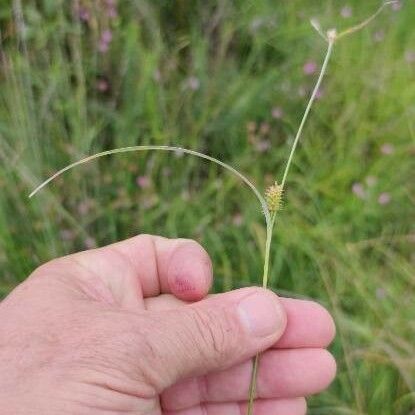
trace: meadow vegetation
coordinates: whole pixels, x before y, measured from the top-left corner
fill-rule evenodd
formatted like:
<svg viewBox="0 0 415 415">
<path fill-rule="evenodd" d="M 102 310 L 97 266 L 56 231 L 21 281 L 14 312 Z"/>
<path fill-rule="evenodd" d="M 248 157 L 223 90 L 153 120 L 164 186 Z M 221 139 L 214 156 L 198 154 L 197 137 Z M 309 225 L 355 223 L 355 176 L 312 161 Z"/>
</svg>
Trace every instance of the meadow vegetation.
<svg viewBox="0 0 415 415">
<path fill-rule="evenodd" d="M 324 56 L 326 44 L 309 25 L 310 17 L 317 17 L 324 28 L 345 28 L 366 18 L 379 6 L 379 1 L 293 0 L 178 1 L 45 0 L 0 0 L 0 296 L 5 296 L 39 264 L 60 255 L 105 244 L 141 233 L 198 239 L 214 259 L 216 291 L 261 283 L 265 226 L 257 200 L 233 177 L 216 166 L 182 154 L 136 153 L 111 156 L 69 172 L 29 201 L 28 193 L 54 171 L 89 154 L 113 148 L 140 144 L 175 145 L 201 151 L 237 167 L 263 190 L 281 175 L 299 122 Z M 338 44 L 290 171 L 271 255 L 270 286 L 282 295 L 320 300 L 334 315 L 339 333 L 332 348 L 339 364 L 338 377 L 330 390 L 310 401 L 310 414 L 411 414 L 415 409 L 415 195 L 415 2 L 409 0 L 395 3 L 368 27 Z"/>
</svg>

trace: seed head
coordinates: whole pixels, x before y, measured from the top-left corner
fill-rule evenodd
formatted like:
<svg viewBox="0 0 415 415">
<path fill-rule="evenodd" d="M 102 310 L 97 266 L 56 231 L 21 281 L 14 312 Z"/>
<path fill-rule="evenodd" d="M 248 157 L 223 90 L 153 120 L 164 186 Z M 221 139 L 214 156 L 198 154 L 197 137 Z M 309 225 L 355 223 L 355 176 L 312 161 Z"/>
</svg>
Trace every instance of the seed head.
<svg viewBox="0 0 415 415">
<path fill-rule="evenodd" d="M 270 212 L 274 212 L 278 211 L 281 208 L 283 191 L 283 187 L 276 182 L 268 188 L 265 193 L 265 198 Z"/>
</svg>

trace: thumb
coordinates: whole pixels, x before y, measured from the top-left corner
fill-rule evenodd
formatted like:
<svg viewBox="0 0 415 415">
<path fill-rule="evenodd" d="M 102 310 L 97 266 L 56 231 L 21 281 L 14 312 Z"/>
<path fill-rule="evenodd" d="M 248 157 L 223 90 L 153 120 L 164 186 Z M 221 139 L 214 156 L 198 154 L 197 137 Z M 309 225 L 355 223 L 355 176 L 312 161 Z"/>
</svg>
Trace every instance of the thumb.
<svg viewBox="0 0 415 415">
<path fill-rule="evenodd" d="M 187 377 L 227 368 L 249 358 L 273 345 L 283 334 L 286 324 L 286 315 L 277 295 L 267 290 L 259 288 L 246 288 L 218 295 L 179 309 L 159 312 L 149 312 L 151 327 L 146 333 L 147 356 L 141 356 L 147 378 L 152 380 L 153 386 L 160 391 L 180 380 Z"/>
</svg>

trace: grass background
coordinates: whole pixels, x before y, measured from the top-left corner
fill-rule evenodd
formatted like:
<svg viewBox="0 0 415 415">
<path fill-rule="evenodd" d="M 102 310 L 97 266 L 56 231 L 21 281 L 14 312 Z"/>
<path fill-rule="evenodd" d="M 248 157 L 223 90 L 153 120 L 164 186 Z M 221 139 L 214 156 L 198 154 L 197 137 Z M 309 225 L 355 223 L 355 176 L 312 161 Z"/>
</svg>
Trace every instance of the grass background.
<svg viewBox="0 0 415 415">
<path fill-rule="evenodd" d="M 216 166 L 179 154 L 140 153 L 110 157 L 68 173 L 29 202 L 26 195 L 48 175 L 72 161 L 100 150 L 139 144 L 171 144 L 195 149 L 219 158 L 242 170 L 263 189 L 280 175 L 316 74 L 306 75 L 302 66 L 310 61 L 320 65 L 326 46 L 309 25 L 309 17 L 318 17 L 323 27 L 345 28 L 364 19 L 378 7 L 379 1 L 292 0 L 283 3 L 269 0 L 201 1 L 122 1 L 118 5 L 96 0 L 0 0 L 0 292 L 3 297 L 39 264 L 57 256 L 122 239 L 143 232 L 198 239 L 214 259 L 217 291 L 259 283 L 265 228 L 258 203 L 236 179 Z M 411 414 L 415 409 L 414 157 L 415 153 L 415 1 L 407 0 L 388 10 L 363 31 L 338 43 L 322 91 L 307 125 L 291 174 L 272 252 L 271 286 L 283 295 L 316 299 L 328 307 L 335 317 L 339 333 L 332 349 L 340 365 L 337 380 L 327 392 L 310 401 L 310 414 Z M 106 52 L 102 37 L 112 35 Z"/>
</svg>

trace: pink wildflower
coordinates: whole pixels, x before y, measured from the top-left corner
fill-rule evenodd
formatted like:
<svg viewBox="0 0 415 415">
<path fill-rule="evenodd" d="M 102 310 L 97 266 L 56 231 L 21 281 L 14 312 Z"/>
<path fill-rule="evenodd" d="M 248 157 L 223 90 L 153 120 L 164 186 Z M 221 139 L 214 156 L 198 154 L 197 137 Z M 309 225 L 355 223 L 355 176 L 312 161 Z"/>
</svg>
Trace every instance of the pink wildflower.
<svg viewBox="0 0 415 415">
<path fill-rule="evenodd" d="M 391 4 L 391 7 L 393 11 L 398 11 L 402 8 L 402 4 L 401 1 L 395 1 L 395 2 Z"/>
<path fill-rule="evenodd" d="M 281 119 L 283 117 L 284 113 L 281 107 L 276 107 L 272 108 L 271 114 L 274 119 Z"/>
<path fill-rule="evenodd" d="M 97 90 L 101 92 L 105 92 L 108 91 L 109 87 L 107 80 L 103 79 L 99 79 L 97 82 Z"/>
<path fill-rule="evenodd" d="M 265 152 L 271 148 L 271 144 L 269 140 L 262 140 L 256 143 L 255 144 L 255 150 L 260 153 L 261 153 Z"/>
<path fill-rule="evenodd" d="M 80 6 L 78 11 L 78 15 L 80 20 L 85 22 L 89 22 L 91 17 L 90 12 L 88 9 L 82 6 Z"/>
<path fill-rule="evenodd" d="M 60 236 L 63 241 L 71 241 L 75 239 L 75 235 L 73 231 L 69 229 L 64 229 L 60 231 Z"/>
<path fill-rule="evenodd" d="M 321 87 L 317 90 L 316 95 L 317 96 L 315 96 L 317 100 L 321 99 L 322 97 L 323 99 L 324 93 L 323 87 L 322 89 Z"/>
<path fill-rule="evenodd" d="M 313 61 L 308 61 L 304 64 L 303 68 L 303 72 L 307 75 L 311 75 L 314 74 L 317 70 L 317 64 Z"/>
<path fill-rule="evenodd" d="M 112 32 L 108 29 L 107 29 L 103 31 L 101 35 L 101 40 L 104 42 L 109 43 L 111 42 L 113 37 Z"/>
<path fill-rule="evenodd" d="M 390 155 L 394 153 L 395 149 L 393 145 L 394 144 L 386 143 L 382 145 L 380 151 L 381 149 L 381 153 L 385 155 Z"/>
<path fill-rule="evenodd" d="M 149 177 L 144 175 L 140 176 L 139 175 L 136 179 L 136 182 L 137 186 L 143 189 L 149 188 L 151 184 L 151 181 Z"/>
<path fill-rule="evenodd" d="M 385 299 L 387 294 L 385 289 L 382 287 L 378 287 L 376 290 L 376 297 L 380 300 L 381 300 Z"/>
<path fill-rule="evenodd" d="M 99 39 L 98 49 L 101 53 L 105 53 L 108 51 L 109 47 L 109 46 L 112 41 L 113 36 L 111 31 L 108 28 L 101 33 L 100 41 Z"/>
<path fill-rule="evenodd" d="M 385 34 L 383 30 L 379 30 L 374 33 L 373 38 L 376 43 L 383 41 Z"/>
<path fill-rule="evenodd" d="M 236 226 L 238 227 L 242 225 L 243 221 L 243 217 L 240 213 L 236 213 L 233 217 L 232 219 L 232 223 Z"/>
<path fill-rule="evenodd" d="M 354 183 L 352 187 L 352 190 L 355 195 L 359 198 L 361 199 L 365 199 L 366 197 L 366 191 L 364 187 L 361 183 Z"/>
<path fill-rule="evenodd" d="M 407 63 L 414 63 L 415 61 L 415 50 L 407 50 L 405 54 L 405 59 Z"/>
<path fill-rule="evenodd" d="M 352 8 L 348 5 L 342 8 L 340 13 L 343 18 L 350 18 L 352 15 Z"/>
<path fill-rule="evenodd" d="M 186 86 L 191 90 L 195 91 L 199 89 L 200 87 L 200 82 L 198 78 L 194 76 L 192 76 L 188 78 L 186 82 Z"/>
<path fill-rule="evenodd" d="M 390 203 L 391 199 L 390 193 L 384 192 L 380 194 L 378 198 L 378 203 L 381 205 L 385 205 Z"/>
<path fill-rule="evenodd" d="M 94 238 L 89 237 L 84 240 L 84 246 L 88 249 L 92 249 L 96 247 L 97 245 L 97 244 Z"/>
</svg>

